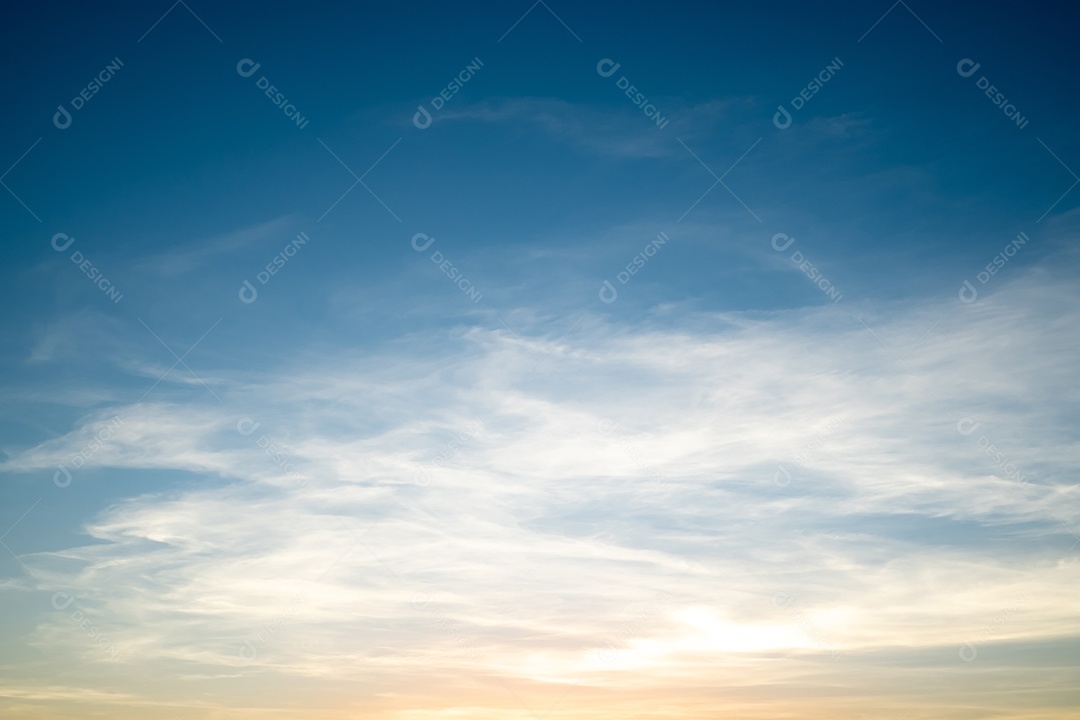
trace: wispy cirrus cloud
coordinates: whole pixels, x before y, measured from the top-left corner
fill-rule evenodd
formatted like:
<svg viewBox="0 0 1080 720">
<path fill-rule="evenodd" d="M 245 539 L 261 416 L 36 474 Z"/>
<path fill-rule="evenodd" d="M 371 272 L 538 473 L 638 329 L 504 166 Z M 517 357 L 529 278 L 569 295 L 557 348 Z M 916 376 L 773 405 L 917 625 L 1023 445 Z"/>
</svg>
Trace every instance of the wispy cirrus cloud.
<svg viewBox="0 0 1080 720">
<path fill-rule="evenodd" d="M 1066 601 L 1078 578 L 1075 430 L 1056 421 L 1076 409 L 1074 335 L 1045 331 L 1080 320 L 1080 304 L 1066 285 L 1031 271 L 968 307 L 956 300 L 824 309 L 696 317 L 684 329 L 631 327 L 585 317 L 565 339 L 532 330 L 525 315 L 508 315 L 511 329 L 471 329 L 379 356 L 300 357 L 246 380 L 222 371 L 222 404 L 160 402 L 103 409 L 63 437 L 11 454 L 0 470 L 17 473 L 46 470 L 68 461 L 117 414 L 126 420 L 79 470 L 101 481 L 112 472 L 169 469 L 221 478 L 225 484 L 147 492 L 110 506 L 84 527 L 93 544 L 22 557 L 40 580 L 25 579 L 26 589 L 71 588 L 132 663 L 150 667 L 179 663 L 201 678 L 242 677 L 255 672 L 340 681 L 371 672 L 402 691 L 413 672 L 495 678 L 526 693 L 529 684 L 571 683 L 595 690 L 642 682 L 635 670 L 652 667 L 654 688 L 685 686 L 720 662 L 739 674 L 741 659 L 786 654 L 788 672 L 850 672 L 834 658 L 866 657 L 883 647 L 952 653 L 991 624 L 980 643 L 1039 642 L 1080 634 L 1080 623 Z M 40 620 L 35 641 L 77 653 L 83 639 L 52 617 Z M 993 624 L 1020 594 L 1025 598 L 1004 623 Z M 982 445 L 1004 453 L 1020 479 Z"/>
<path fill-rule="evenodd" d="M 167 276 L 177 276 L 187 274 L 221 257 L 236 253 L 253 244 L 259 243 L 275 237 L 284 239 L 297 224 L 297 215 L 286 215 L 274 219 L 234 230 L 218 236 L 190 241 L 166 251 L 143 258 L 134 263 L 133 269 L 140 272 L 150 272 Z"/>
<path fill-rule="evenodd" d="M 504 98 L 448 108 L 439 114 L 439 121 L 480 122 L 540 131 L 551 138 L 600 155 L 633 158 L 685 158 L 686 152 L 675 136 L 697 137 L 714 129 L 717 124 L 737 116 L 740 123 L 746 122 L 745 114 L 751 100 L 714 101 L 691 105 L 677 98 L 656 99 L 663 119 L 669 120 L 662 129 L 658 127 L 655 120 L 644 116 L 631 100 L 624 97 L 625 105 L 605 106 L 589 105 L 551 98 Z M 621 93 L 613 89 L 616 104 Z"/>
</svg>

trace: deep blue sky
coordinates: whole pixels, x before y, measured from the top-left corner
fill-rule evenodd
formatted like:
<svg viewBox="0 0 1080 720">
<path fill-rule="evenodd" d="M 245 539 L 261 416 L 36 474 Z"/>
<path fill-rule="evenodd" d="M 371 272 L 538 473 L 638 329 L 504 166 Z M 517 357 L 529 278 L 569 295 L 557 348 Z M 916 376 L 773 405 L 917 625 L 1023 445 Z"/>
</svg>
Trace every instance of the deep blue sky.
<svg viewBox="0 0 1080 720">
<path fill-rule="evenodd" d="M 254 587 L 318 565 L 343 534 L 369 532 L 374 552 L 353 569 L 392 568 L 385 597 L 350 575 L 314 600 L 305 637 L 277 670 L 301 699 L 317 688 L 303 680 L 333 666 L 359 673 L 385 651 L 317 639 L 337 628 L 396 628 L 388 646 L 414 649 L 416 617 L 380 610 L 351 626 L 334 598 L 411 598 L 417 577 L 455 598 L 446 607 L 515 682 L 578 666 L 562 642 L 594 647 L 602 624 L 662 591 L 672 596 L 654 627 L 630 622 L 640 646 L 626 678 L 655 660 L 671 671 L 654 697 L 687 700 L 718 653 L 896 652 L 939 650 L 946 657 L 1023 593 L 1028 614 L 1011 611 L 1001 642 L 1072 646 L 1078 625 L 1059 599 L 1074 577 L 1076 416 L 1077 134 L 1080 8 L 1058 3 L 725 2 L 721 3 L 227 3 L 185 3 L 35 3 L 0 10 L 5 132 L 0 146 L 3 334 L 0 350 L 0 534 L 13 525 L 0 558 L 4 668 L 33 667 L 14 684 L 29 693 L 81 655 L 47 603 L 55 587 L 78 587 L 137 663 L 164 677 L 182 660 L 194 675 L 212 677 L 235 669 L 183 644 L 243 632 L 238 598 L 199 584 L 219 570 Z M 125 423 L 63 489 L 51 476 L 115 416 Z M 116 57 L 124 66 L 59 130 L 52 117 Z M 837 57 L 843 65 L 781 130 L 772 117 Z M 476 57 L 483 65 L 421 130 L 411 120 Z M 448 525 L 437 562 L 466 571 L 452 582 L 421 562 L 432 515 Z M 746 573 L 734 596 L 716 599 L 717 547 Z M 796 594 L 813 619 L 761 615 L 777 592 Z M 561 612 L 535 600 L 534 586 L 549 569 L 567 599 Z M 114 304 L 69 258 L 77 250 L 124 295 Z M 300 129 L 256 87 L 265 76 L 309 122 Z M 624 76 L 670 121 L 660 129 L 617 86 Z M 985 76 L 1029 122 L 1020 129 L 977 86 Z M 256 276 L 302 231 L 309 239 L 265 285 Z M 133 692 L 113 669 L 65 686 Z M 537 567 L 477 558 L 537 543 Z M 62 716 L 63 692 L 45 704 L 7 707 L 21 717 Z M 1023 231 L 1028 238 L 984 284 L 976 276 Z M 661 232 L 668 238 L 625 283 L 617 278 Z M 975 610 L 949 594 L 952 576 L 978 589 Z M 905 596 L 903 580 L 919 572 L 930 589 L 921 599 Z M 461 673 L 452 649 L 415 651 Z M 276 462 L 256 443 L 264 433 L 285 450 Z M 182 623 L 184 602 L 200 605 L 198 629 Z M 897 704 L 926 690 L 907 676 Z M 447 274 L 464 276 L 481 297 L 475 303 Z M 234 429 L 243 416 L 262 423 L 250 438 Z M 274 585 L 271 616 L 294 592 Z M 971 305 L 957 297 L 966 279 L 980 291 Z M 76 238 L 62 253 L 49 246 L 56 232 Z M 409 244 L 418 232 L 436 238 L 422 253 Z M 245 279 L 259 290 L 253 304 L 238 298 Z M 782 253 L 769 243 L 778 232 L 796 238 Z M 261 64 L 251 78 L 236 72 L 245 57 Z M 605 57 L 621 64 L 610 78 L 596 72 Z M 981 64 L 970 78 L 956 72 L 965 57 Z M 615 303 L 599 300 L 605 280 L 619 291 Z M 281 457 L 309 479 L 296 488 Z M 970 436 L 956 430 L 961 417 L 980 424 Z M 334 701 L 326 714 L 361 706 Z"/>
</svg>

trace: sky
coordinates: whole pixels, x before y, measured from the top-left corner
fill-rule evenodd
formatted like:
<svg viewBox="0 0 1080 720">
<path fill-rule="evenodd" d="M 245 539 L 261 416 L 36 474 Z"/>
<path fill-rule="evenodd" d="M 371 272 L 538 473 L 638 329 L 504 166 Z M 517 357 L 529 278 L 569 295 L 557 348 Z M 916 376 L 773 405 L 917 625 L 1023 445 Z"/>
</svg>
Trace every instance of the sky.
<svg viewBox="0 0 1080 720">
<path fill-rule="evenodd" d="M 4 51 L 0 303 L 0 716 L 23 719 L 607 720 L 1080 718 L 1080 421 L 1080 253 L 1077 8 L 1061 3 L 790 2 L 210 3 L 137 2 L 13 4 L 0 11 Z"/>
</svg>

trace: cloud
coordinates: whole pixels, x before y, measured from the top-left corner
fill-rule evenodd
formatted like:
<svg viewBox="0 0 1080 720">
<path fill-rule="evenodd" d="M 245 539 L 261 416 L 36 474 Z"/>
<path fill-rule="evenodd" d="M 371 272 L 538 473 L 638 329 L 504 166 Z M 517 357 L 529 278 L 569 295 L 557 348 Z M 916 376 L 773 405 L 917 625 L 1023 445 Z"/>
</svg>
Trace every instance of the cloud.
<svg viewBox="0 0 1080 720">
<path fill-rule="evenodd" d="M 287 215 L 268 221 L 259 223 L 211 237 L 188 242 L 162 253 L 158 253 L 144 258 L 135 263 L 134 269 L 143 272 L 151 272 L 162 275 L 175 276 L 187 274 L 224 255 L 228 255 L 241 250 L 252 244 L 259 243 L 270 238 L 285 235 L 296 223 L 296 215 Z"/>
<path fill-rule="evenodd" d="M 566 142 L 593 153 L 618 157 L 685 159 L 686 151 L 676 141 L 676 135 L 695 136 L 701 134 L 736 111 L 743 112 L 748 101 L 713 101 L 692 106 L 673 97 L 662 101 L 671 127 L 658 128 L 655 121 L 645 117 L 627 97 L 625 104 L 602 108 L 547 98 L 509 98 L 459 106 L 439 112 L 438 121 L 481 122 L 538 130 L 559 141 Z"/>
<path fill-rule="evenodd" d="M 627 326 L 589 316 L 558 341 L 514 314 L 515 330 L 474 328 L 398 343 L 371 357 L 344 350 L 317 358 L 304 356 L 241 378 L 220 370 L 222 404 L 158 402 L 102 408 L 62 437 L 11 454 L 0 472 L 50 471 L 98 444 L 77 470 L 103 482 L 116 471 L 182 470 L 225 482 L 155 488 L 113 504 L 85 525 L 86 545 L 21 556 L 40 580 L 25 579 L 27 589 L 68 591 L 134 667 L 182 667 L 184 676 L 316 678 L 335 683 L 365 673 L 404 693 L 418 671 L 450 693 L 456 677 L 488 678 L 528 694 L 531 684 L 572 683 L 588 689 L 693 686 L 722 666 L 751 685 L 763 682 L 742 665 L 751 658 L 790 657 L 769 673 L 841 673 L 842 659 L 918 648 L 956 654 L 962 643 L 1018 643 L 1079 635 L 1080 624 L 1067 601 L 1079 580 L 1077 470 L 1075 361 L 1080 303 L 1069 284 L 1032 270 L 968 306 L 957 300 L 822 308 L 688 317 L 683 327 Z M 38 645 L 86 653 L 86 638 L 55 612 L 42 619 L 32 637 Z M 112 417 L 124 420 L 103 438 Z"/>
</svg>

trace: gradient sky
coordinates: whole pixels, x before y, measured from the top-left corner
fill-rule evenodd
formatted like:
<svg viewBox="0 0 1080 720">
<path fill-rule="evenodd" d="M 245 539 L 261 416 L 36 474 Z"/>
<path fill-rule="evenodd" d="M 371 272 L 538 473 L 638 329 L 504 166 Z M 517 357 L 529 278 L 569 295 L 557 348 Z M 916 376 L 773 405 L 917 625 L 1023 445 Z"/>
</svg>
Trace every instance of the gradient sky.
<svg viewBox="0 0 1080 720">
<path fill-rule="evenodd" d="M 1080 718 L 1080 498 L 1077 494 L 1080 324 L 1080 136 L 1077 132 L 1080 9 L 1060 3 L 793 2 L 575 3 L 212 3 L 43 3 L 4 7 L 3 230 L 0 455 L 0 716 L 13 718 L 454 720 Z"/>
</svg>

